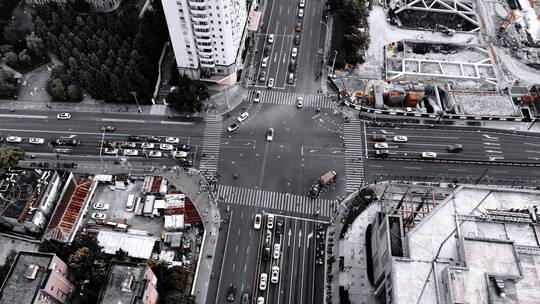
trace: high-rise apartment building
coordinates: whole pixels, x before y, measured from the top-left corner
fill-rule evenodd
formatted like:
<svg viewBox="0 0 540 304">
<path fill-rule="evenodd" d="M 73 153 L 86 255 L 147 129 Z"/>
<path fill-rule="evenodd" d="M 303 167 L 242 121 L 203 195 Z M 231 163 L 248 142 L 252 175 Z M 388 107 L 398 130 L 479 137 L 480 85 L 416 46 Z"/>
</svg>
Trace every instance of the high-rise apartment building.
<svg viewBox="0 0 540 304">
<path fill-rule="evenodd" d="M 241 64 L 241 55 L 244 45 L 247 17 L 247 8 L 245 0 L 162 0 L 172 45 L 180 74 L 195 79 L 205 80 L 223 84 L 231 84 L 236 82 L 236 73 Z"/>
</svg>

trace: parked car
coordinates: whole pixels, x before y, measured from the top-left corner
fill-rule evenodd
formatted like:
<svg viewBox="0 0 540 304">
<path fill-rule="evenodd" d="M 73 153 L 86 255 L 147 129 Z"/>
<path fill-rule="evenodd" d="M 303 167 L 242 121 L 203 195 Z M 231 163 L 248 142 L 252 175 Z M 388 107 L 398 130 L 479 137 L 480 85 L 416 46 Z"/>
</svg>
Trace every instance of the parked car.
<svg viewBox="0 0 540 304">
<path fill-rule="evenodd" d="M 98 210 L 108 210 L 110 206 L 111 205 L 104 203 L 100 202 L 93 204 L 93 209 Z"/>
<path fill-rule="evenodd" d="M 268 40 L 267 40 L 269 44 L 272 44 L 274 41 L 274 34 L 269 34 L 268 36 Z"/>
<path fill-rule="evenodd" d="M 263 291 L 266 290 L 267 284 L 268 275 L 265 273 L 261 273 L 260 277 L 259 288 L 259 289 Z"/>
<path fill-rule="evenodd" d="M 265 57 L 269 56 L 271 52 L 271 48 L 270 45 L 268 45 L 266 46 L 265 47 L 263 52 L 264 56 Z"/>
<path fill-rule="evenodd" d="M 57 119 L 62 120 L 67 120 L 71 119 L 71 114 L 66 112 L 65 113 L 61 113 L 57 114 Z"/>
<path fill-rule="evenodd" d="M 300 43 L 300 35 L 295 35 L 294 38 L 294 45 L 299 45 Z"/>
<path fill-rule="evenodd" d="M 276 234 L 281 234 L 283 231 L 283 220 L 279 219 L 276 222 L 276 228 L 275 230 Z"/>
<path fill-rule="evenodd" d="M 170 151 L 174 149 L 173 145 L 169 144 L 160 144 L 159 147 L 161 150 Z"/>
<path fill-rule="evenodd" d="M 123 142 L 121 145 L 122 148 L 136 148 L 137 144 L 134 142 Z"/>
<path fill-rule="evenodd" d="M 122 151 L 125 156 L 137 156 L 138 154 L 138 150 L 130 149 L 126 149 Z"/>
<path fill-rule="evenodd" d="M 107 218 L 107 215 L 103 213 L 98 212 L 94 212 L 93 214 L 92 212 L 91 218 L 95 220 L 97 219 L 104 220 Z"/>
<path fill-rule="evenodd" d="M 291 52 L 291 56 L 292 58 L 296 58 L 297 56 L 298 51 L 296 47 L 294 47 Z"/>
<path fill-rule="evenodd" d="M 264 57 L 261 62 L 261 66 L 262 68 L 266 68 L 268 63 L 268 59 L 269 59 L 268 57 Z"/>
<path fill-rule="evenodd" d="M 228 132 L 232 132 L 238 129 L 239 125 L 235 123 L 235 124 L 230 125 L 228 128 Z"/>
<path fill-rule="evenodd" d="M 267 219 L 267 228 L 269 229 L 273 229 L 274 225 L 274 215 L 272 214 L 268 214 Z"/>
<path fill-rule="evenodd" d="M 296 61 L 293 57 L 289 62 L 288 68 L 289 72 L 293 73 L 296 72 Z"/>
<path fill-rule="evenodd" d="M 303 18 L 304 14 L 304 10 L 302 8 L 298 10 L 298 14 L 297 14 L 299 18 Z"/>
<path fill-rule="evenodd" d="M 297 32 L 301 32 L 303 30 L 303 26 L 302 23 L 297 23 L 295 27 L 295 31 Z"/>
<path fill-rule="evenodd" d="M 375 149 L 388 149 L 388 144 L 384 142 L 378 142 L 380 143 L 375 143 L 374 146 Z"/>
<path fill-rule="evenodd" d="M 266 71 L 261 71 L 259 75 L 259 81 L 263 82 L 266 81 Z"/>
<path fill-rule="evenodd" d="M 144 149 L 153 149 L 155 145 L 152 143 L 145 142 L 143 143 L 142 143 L 141 147 Z"/>
<path fill-rule="evenodd" d="M 118 153 L 118 149 L 112 148 L 105 148 L 104 150 L 104 154 L 111 155 L 117 155 Z"/>
<path fill-rule="evenodd" d="M 274 85 L 274 79 L 272 78 L 271 77 L 268 81 L 267 87 L 268 86 L 270 88 L 272 88 Z"/>
</svg>

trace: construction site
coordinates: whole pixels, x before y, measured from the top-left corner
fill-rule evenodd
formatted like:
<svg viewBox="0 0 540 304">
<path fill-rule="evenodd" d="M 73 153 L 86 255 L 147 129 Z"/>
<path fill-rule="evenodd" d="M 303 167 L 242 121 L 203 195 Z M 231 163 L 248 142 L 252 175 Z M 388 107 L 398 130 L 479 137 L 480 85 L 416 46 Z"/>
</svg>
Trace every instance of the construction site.
<svg viewBox="0 0 540 304">
<path fill-rule="evenodd" d="M 492 187 L 463 184 L 425 184 L 394 182 L 371 185 L 378 197 L 377 210 L 366 232 L 368 254 L 371 258 L 368 262 L 368 276 L 374 288 L 376 303 L 540 303 L 540 295 L 537 291 L 540 281 L 537 275 L 537 266 L 540 261 L 539 210 L 540 190 Z"/>
</svg>

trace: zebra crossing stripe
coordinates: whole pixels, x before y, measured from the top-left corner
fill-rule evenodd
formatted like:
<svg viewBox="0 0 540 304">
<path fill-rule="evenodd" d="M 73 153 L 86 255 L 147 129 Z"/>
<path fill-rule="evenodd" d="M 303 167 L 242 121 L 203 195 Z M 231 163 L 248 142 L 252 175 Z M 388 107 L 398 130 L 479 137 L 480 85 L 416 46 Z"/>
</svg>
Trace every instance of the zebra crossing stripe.
<svg viewBox="0 0 540 304">
<path fill-rule="evenodd" d="M 333 207 L 335 202 L 331 200 L 321 199 L 317 199 L 313 200 L 305 196 L 280 193 L 255 189 L 243 188 L 231 186 L 221 185 L 218 188 L 218 197 L 224 202 L 228 204 L 238 204 L 250 206 L 256 206 L 268 209 L 272 209 L 303 214 L 312 216 L 318 211 L 320 217 L 330 217 L 334 211 Z"/>
<path fill-rule="evenodd" d="M 363 146 L 362 127 L 365 127 L 362 122 L 358 121 L 356 118 L 352 118 L 349 123 L 345 124 L 343 130 L 345 145 L 346 169 L 346 193 L 354 192 L 354 191 L 363 184 L 364 178 L 364 171 L 363 162 L 364 158 L 363 151 Z"/>
<path fill-rule="evenodd" d="M 298 97 L 303 97 L 303 107 L 316 107 L 320 108 L 333 109 L 333 103 L 327 99 L 325 95 L 309 94 L 301 94 L 288 92 L 272 91 L 265 91 L 261 91 L 260 101 L 261 103 L 272 104 L 285 105 L 296 106 Z M 256 90 L 250 90 L 248 94 L 250 100 L 253 99 Z"/>
<path fill-rule="evenodd" d="M 220 148 L 221 144 L 221 132 L 223 128 L 223 122 L 220 118 L 216 117 L 205 117 L 205 131 L 203 140 L 203 144 L 202 153 L 206 156 L 201 159 L 199 169 L 202 171 L 206 171 L 212 173 L 216 173 L 218 165 Z"/>
</svg>

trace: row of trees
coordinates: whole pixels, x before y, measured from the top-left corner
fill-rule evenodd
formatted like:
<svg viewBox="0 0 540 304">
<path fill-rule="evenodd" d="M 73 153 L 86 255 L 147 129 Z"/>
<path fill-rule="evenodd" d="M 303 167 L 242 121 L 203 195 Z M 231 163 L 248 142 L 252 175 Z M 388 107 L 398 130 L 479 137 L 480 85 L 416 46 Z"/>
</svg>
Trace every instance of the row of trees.
<svg viewBox="0 0 540 304">
<path fill-rule="evenodd" d="M 40 7 L 37 12 L 38 16 L 35 21 L 35 33 L 45 41 L 46 46 L 58 55 L 66 68 L 52 72 L 48 88 L 55 101 L 76 100 L 80 94 L 69 94 L 68 90 L 72 92 L 85 90 L 94 98 L 112 102 L 133 102 L 132 91 L 136 92 L 142 102 L 150 100 L 158 71 L 157 63 L 163 46 L 168 37 L 168 33 L 160 0 L 153 2 L 153 11 L 147 11 L 141 21 L 138 17 L 138 10 L 134 7 L 127 7 L 108 14 L 82 13 L 69 3 L 61 6 L 53 5 Z"/>
<path fill-rule="evenodd" d="M 337 9 L 337 14 L 341 20 L 350 20 L 350 23 L 346 25 L 346 28 L 343 37 L 343 51 L 345 54 L 345 61 L 350 64 L 356 65 L 356 64 L 364 62 L 364 50 L 366 49 L 368 41 L 368 37 L 367 33 L 359 31 L 359 27 L 362 21 L 367 16 L 367 9 L 363 0 L 336 0 L 334 5 Z"/>
</svg>

